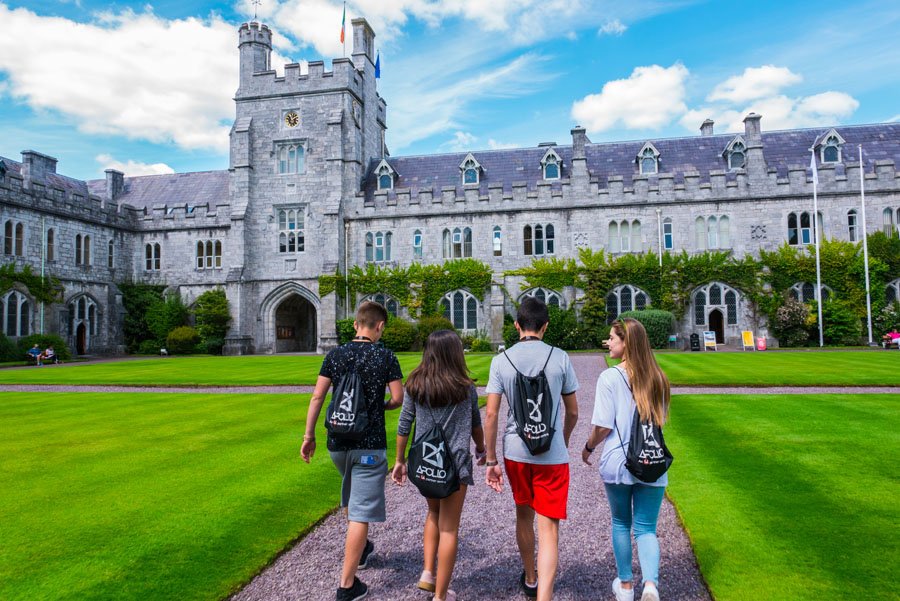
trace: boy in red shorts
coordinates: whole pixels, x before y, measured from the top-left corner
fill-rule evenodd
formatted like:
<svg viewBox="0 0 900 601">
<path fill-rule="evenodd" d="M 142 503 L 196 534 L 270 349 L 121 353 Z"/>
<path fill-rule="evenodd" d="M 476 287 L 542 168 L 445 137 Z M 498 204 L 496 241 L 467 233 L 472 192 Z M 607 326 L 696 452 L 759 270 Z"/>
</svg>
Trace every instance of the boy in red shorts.
<svg viewBox="0 0 900 601">
<path fill-rule="evenodd" d="M 547 308 L 543 301 L 527 296 L 519 307 L 515 324 L 519 334 L 519 342 L 492 360 L 487 388 L 487 403 L 484 427 L 487 450 L 486 483 L 499 493 L 502 489 L 503 475 L 497 458 L 496 447 L 501 396 L 506 395 L 508 402 L 516 389 L 517 372 L 528 377 L 537 376 L 543 368 L 551 394 L 552 405 L 550 422 L 555 429 L 549 449 L 539 454 L 532 454 L 519 435 L 513 411 L 509 411 L 503 435 L 504 464 L 516 505 L 516 538 L 523 565 L 520 586 L 528 597 L 549 601 L 552 596 L 558 561 L 558 536 L 559 520 L 565 519 L 569 486 L 568 443 L 578 417 L 576 394 L 578 382 L 568 355 L 560 349 L 545 344 L 542 340 L 549 321 Z M 535 565 L 535 518 L 537 518 L 538 542 L 537 566 Z M 533 412 L 538 405 L 531 402 L 530 408 Z M 564 406 L 564 420 L 559 418 Z"/>
</svg>

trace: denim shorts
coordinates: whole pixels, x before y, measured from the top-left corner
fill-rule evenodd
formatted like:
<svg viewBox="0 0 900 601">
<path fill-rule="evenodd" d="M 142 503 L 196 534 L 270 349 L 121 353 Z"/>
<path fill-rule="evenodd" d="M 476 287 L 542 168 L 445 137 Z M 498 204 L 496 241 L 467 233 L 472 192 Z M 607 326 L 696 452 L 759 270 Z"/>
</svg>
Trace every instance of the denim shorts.
<svg viewBox="0 0 900 601">
<path fill-rule="evenodd" d="M 369 523 L 386 521 L 385 498 L 385 481 L 388 471 L 385 449 L 370 450 L 330 451 L 330 457 L 342 476 L 341 497 L 341 507 L 347 508 L 349 521 Z"/>
</svg>

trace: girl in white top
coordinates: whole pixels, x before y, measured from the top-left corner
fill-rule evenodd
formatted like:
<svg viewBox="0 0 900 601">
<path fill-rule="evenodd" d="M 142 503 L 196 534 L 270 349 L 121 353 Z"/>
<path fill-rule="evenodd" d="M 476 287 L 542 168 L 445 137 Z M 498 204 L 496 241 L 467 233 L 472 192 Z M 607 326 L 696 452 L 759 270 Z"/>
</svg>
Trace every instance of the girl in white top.
<svg viewBox="0 0 900 601">
<path fill-rule="evenodd" d="M 645 329 L 641 323 L 631 318 L 614 321 L 608 342 L 611 359 L 622 359 L 618 366 L 604 371 L 598 379 L 591 431 L 582 453 L 583 462 L 591 465 L 590 457 L 598 444 L 603 443 L 600 470 L 612 516 L 612 539 L 618 574 L 611 586 L 618 601 L 633 601 L 631 530 L 637 544 L 643 582 L 642 601 L 658 601 L 659 544 L 656 534 L 657 520 L 667 481 L 667 473 L 653 483 L 644 483 L 635 479 L 625 466 L 625 452 L 619 435 L 629 437 L 635 406 L 642 422 L 650 421 L 661 427 L 667 420 L 670 401 L 670 384 L 654 358 Z"/>
</svg>

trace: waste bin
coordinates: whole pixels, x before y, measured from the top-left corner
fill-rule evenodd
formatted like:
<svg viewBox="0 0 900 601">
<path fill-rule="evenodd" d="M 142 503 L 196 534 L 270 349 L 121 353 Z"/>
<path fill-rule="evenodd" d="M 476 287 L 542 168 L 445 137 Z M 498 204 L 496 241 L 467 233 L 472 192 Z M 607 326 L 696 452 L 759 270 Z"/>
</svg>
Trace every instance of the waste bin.
<svg viewBox="0 0 900 601">
<path fill-rule="evenodd" d="M 700 339 L 699 335 L 696 333 L 692 333 L 690 336 L 690 347 L 691 351 L 701 351 Z"/>
<path fill-rule="evenodd" d="M 757 340 L 756 347 L 758 351 L 765 351 L 767 348 L 767 341 L 766 337 L 757 337 Z"/>
</svg>

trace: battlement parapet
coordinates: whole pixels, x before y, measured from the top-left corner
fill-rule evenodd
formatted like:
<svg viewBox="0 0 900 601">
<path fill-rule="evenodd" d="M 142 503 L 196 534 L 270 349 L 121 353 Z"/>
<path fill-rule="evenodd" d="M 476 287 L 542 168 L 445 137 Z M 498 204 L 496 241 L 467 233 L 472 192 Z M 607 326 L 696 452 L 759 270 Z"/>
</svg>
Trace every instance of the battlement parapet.
<svg viewBox="0 0 900 601">
<path fill-rule="evenodd" d="M 361 98 L 364 97 L 363 84 L 363 74 L 357 70 L 350 58 L 337 58 L 332 61 L 331 70 L 326 70 L 324 61 L 313 61 L 308 63 L 307 73 L 303 74 L 299 63 L 285 64 L 283 76 L 278 76 L 276 71 L 270 69 L 253 73 L 248 85 L 241 88 L 236 100 L 290 94 L 320 93 L 340 89 L 348 89 Z"/>
<path fill-rule="evenodd" d="M 40 182 L 31 182 L 31 189 L 26 189 L 24 178 L 17 174 L 7 174 L 6 178 L 0 179 L 0 200 L 7 204 L 62 217 L 93 222 L 103 226 L 129 228 L 133 228 L 136 223 L 136 216 L 128 211 L 122 212 L 117 204 L 107 202 L 98 196 L 91 194 L 84 194 Z"/>
<path fill-rule="evenodd" d="M 191 205 L 187 203 L 179 203 L 175 204 L 157 204 L 140 210 L 140 220 L 139 229 L 151 230 L 169 229 L 173 230 L 230 227 L 231 203 L 218 203 L 214 204 L 206 203 L 195 205 Z"/>
</svg>

